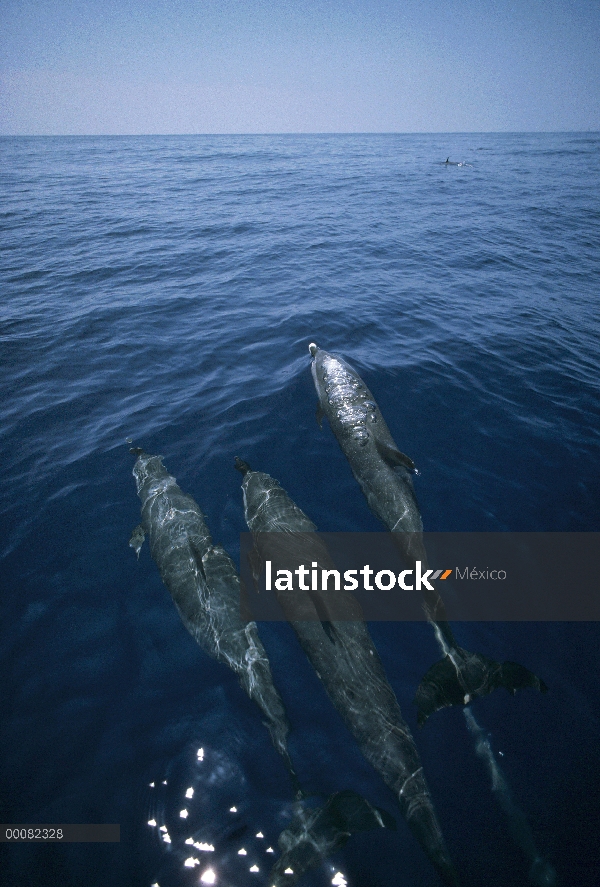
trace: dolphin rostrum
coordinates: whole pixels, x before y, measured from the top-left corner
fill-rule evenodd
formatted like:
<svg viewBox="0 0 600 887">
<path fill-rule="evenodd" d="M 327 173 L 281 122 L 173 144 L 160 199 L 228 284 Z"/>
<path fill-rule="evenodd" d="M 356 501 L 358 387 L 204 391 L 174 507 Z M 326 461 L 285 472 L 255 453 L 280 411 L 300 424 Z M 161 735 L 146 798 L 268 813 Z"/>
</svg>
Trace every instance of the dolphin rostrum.
<svg viewBox="0 0 600 887">
<path fill-rule="evenodd" d="M 412 564 L 420 560 L 423 570 L 427 569 L 427 556 L 423 540 L 423 526 L 410 474 L 415 468 L 413 461 L 399 450 L 370 391 L 355 370 L 340 357 L 330 354 L 311 342 L 309 349 L 312 359 L 311 369 L 319 401 L 318 420 L 325 414 L 372 511 L 393 534 L 394 541 L 405 559 Z M 423 586 L 424 610 L 446 655 L 430 668 L 418 688 L 415 700 L 419 710 L 418 721 L 421 726 L 433 712 L 445 706 L 467 704 L 474 698 L 489 693 L 502 685 L 514 694 L 517 689 L 530 686 L 546 693 L 547 688 L 543 681 L 521 665 L 511 662 L 499 663 L 480 654 L 470 652 L 458 646 L 447 619 L 444 605 L 436 589 L 428 590 L 425 582 Z"/>
<path fill-rule="evenodd" d="M 330 795 L 322 807 L 308 808 L 299 803 L 289 826 L 281 834 L 278 841 L 282 854 L 271 871 L 268 881 L 269 887 L 292 887 L 308 869 L 320 864 L 327 857 L 345 845 L 352 834 L 376 828 L 396 829 L 396 821 L 385 811 L 374 806 L 350 789 Z"/>
<path fill-rule="evenodd" d="M 267 655 L 258 635 L 255 621 L 243 621 L 240 611 L 240 582 L 231 558 L 221 546 L 215 545 L 197 503 L 183 492 L 163 465 L 161 456 L 152 456 L 135 447 L 131 452 L 138 457 L 133 470 L 141 505 L 142 522 L 133 532 L 130 542 L 138 557 L 146 532 L 149 536 L 151 554 L 158 567 L 163 581 L 170 593 L 186 628 L 204 651 L 213 658 L 228 665 L 237 675 L 243 688 L 262 710 L 274 745 L 287 766 L 297 795 L 302 794 L 287 748 L 289 725 L 282 700 L 274 685 Z"/>
<path fill-rule="evenodd" d="M 457 887 L 458 879 L 449 857 L 437 819 L 414 739 L 406 723 L 366 626 L 360 619 L 358 604 L 348 610 L 350 618 L 340 622 L 328 616 L 326 595 L 319 601 L 306 591 L 276 591 L 278 600 L 333 704 L 355 738 L 364 756 L 379 773 L 395 794 L 403 816 L 445 884 Z M 327 568 L 332 564 L 312 522 L 290 498 L 277 481 L 265 473 L 251 470 L 247 463 L 236 458 L 236 466 L 242 473 L 245 517 L 254 540 L 256 554 L 261 561 L 271 560 L 274 569 L 276 565 L 289 566 L 296 559 Z"/>
</svg>

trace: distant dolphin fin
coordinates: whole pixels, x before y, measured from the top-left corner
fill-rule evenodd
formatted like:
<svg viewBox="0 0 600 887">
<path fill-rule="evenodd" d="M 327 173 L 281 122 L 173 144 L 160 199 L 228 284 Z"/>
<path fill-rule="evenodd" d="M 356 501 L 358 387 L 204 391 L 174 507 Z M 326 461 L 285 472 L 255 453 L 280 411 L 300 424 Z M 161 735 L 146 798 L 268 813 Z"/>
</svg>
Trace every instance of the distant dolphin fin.
<svg viewBox="0 0 600 887">
<path fill-rule="evenodd" d="M 145 538 L 145 531 L 142 524 L 139 524 L 133 529 L 131 537 L 129 541 L 129 546 L 135 550 L 138 561 L 139 559 L 139 554 Z"/>
<path fill-rule="evenodd" d="M 487 695 L 499 687 L 504 687 L 514 695 L 519 688 L 532 687 L 543 693 L 547 692 L 547 686 L 541 679 L 520 664 L 508 661 L 503 663 L 499 663 L 480 654 L 470 652 L 460 648 L 455 648 L 430 668 L 419 685 L 414 701 L 418 708 L 418 723 L 421 727 L 432 713 L 442 708 L 454 705 L 466 705 L 475 698 Z"/>
<path fill-rule="evenodd" d="M 394 447 L 376 440 L 375 443 L 380 456 L 392 467 L 398 466 L 402 466 L 412 471 L 416 470 L 416 467 L 412 459 Z"/>
</svg>

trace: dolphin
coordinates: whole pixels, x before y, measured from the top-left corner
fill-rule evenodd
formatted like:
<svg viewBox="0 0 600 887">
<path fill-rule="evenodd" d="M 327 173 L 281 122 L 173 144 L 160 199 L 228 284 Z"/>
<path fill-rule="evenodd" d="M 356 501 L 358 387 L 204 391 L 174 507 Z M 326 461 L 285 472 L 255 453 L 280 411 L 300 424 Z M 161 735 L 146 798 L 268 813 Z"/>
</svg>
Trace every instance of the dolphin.
<svg viewBox="0 0 600 887">
<path fill-rule="evenodd" d="M 458 879 L 449 857 L 433 805 L 414 739 L 405 721 L 367 628 L 359 616 L 357 602 L 354 611 L 349 603 L 349 618 L 341 622 L 329 617 L 327 597 L 315 602 L 313 594 L 296 590 L 291 593 L 277 591 L 277 597 L 301 644 L 332 702 L 354 737 L 364 756 L 379 773 L 395 795 L 403 816 L 445 884 L 457 887 Z M 254 540 L 256 554 L 260 560 L 289 565 L 296 560 L 305 563 L 315 562 L 320 568 L 329 568 L 331 562 L 312 522 L 292 500 L 276 480 L 265 473 L 252 470 L 248 464 L 238 458 L 235 465 L 242 473 L 245 518 Z"/>
<path fill-rule="evenodd" d="M 399 450 L 372 394 L 355 370 L 341 357 L 330 354 L 311 342 L 309 349 L 312 359 L 311 371 L 319 400 L 317 415 L 319 422 L 325 414 L 373 513 L 392 533 L 395 542 L 405 560 L 412 564 L 421 561 L 423 571 L 427 569 L 427 556 L 423 540 L 423 525 L 411 477 L 416 468 L 412 459 Z M 442 707 L 467 704 L 474 698 L 485 695 L 502 685 L 514 694 L 519 688 L 534 687 L 542 692 L 548 691 L 545 683 L 523 666 L 512 662 L 499 663 L 480 654 L 467 651 L 458 645 L 447 619 L 444 604 L 435 588 L 430 592 L 423 583 L 424 609 L 444 653 L 444 658 L 429 669 L 418 688 L 415 700 L 418 708 L 418 722 L 421 727 L 430 715 Z"/>
<path fill-rule="evenodd" d="M 374 806 L 350 789 L 330 795 L 322 807 L 308 808 L 299 803 L 289 826 L 281 834 L 278 841 L 282 854 L 272 869 L 268 881 L 269 887 L 292 887 L 308 869 L 320 864 L 322 860 L 345 845 L 352 834 L 376 828 L 396 829 L 396 821 L 385 811 Z"/>
<path fill-rule="evenodd" d="M 149 536 L 151 554 L 159 569 L 161 577 L 172 597 L 184 625 L 202 649 L 211 657 L 225 664 L 236 673 L 243 688 L 262 710 L 274 745 L 286 764 L 297 796 L 303 796 L 287 748 L 289 725 L 282 700 L 274 684 L 267 655 L 258 635 L 256 622 L 243 620 L 240 611 L 240 582 L 231 558 L 221 546 L 214 544 L 203 516 L 196 502 L 183 492 L 163 465 L 161 456 L 149 455 L 137 447 L 129 451 L 137 457 L 133 470 L 141 506 L 142 522 L 133 531 L 130 543 L 138 556 L 146 534 Z"/>
<path fill-rule="evenodd" d="M 492 749 L 489 738 L 475 718 L 470 705 L 463 709 L 468 728 L 474 740 L 476 752 L 487 768 L 491 778 L 492 791 L 506 818 L 509 831 L 516 845 L 521 849 L 529 864 L 529 883 L 535 887 L 555 887 L 557 880 L 556 872 L 550 862 L 538 853 L 531 829 L 524 813 L 515 803 L 505 775 Z"/>
</svg>

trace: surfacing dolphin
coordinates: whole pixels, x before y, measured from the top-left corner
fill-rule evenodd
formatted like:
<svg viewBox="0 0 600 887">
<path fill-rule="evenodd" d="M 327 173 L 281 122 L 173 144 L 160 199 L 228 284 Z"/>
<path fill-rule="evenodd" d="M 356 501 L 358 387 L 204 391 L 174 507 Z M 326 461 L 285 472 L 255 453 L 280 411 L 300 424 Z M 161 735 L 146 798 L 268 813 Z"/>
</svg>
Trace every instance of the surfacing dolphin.
<svg viewBox="0 0 600 887">
<path fill-rule="evenodd" d="M 348 790 L 330 795 L 322 807 L 308 808 L 299 803 L 289 827 L 280 834 L 278 842 L 282 855 L 272 869 L 268 881 L 269 887 L 292 887 L 307 870 L 318 865 L 326 858 L 346 844 L 352 834 L 376 828 L 396 829 L 396 822 L 387 812 L 372 805 L 355 792 Z"/>
<path fill-rule="evenodd" d="M 367 628 L 360 618 L 357 602 L 353 617 L 340 622 L 329 616 L 327 599 L 315 600 L 315 593 L 293 589 L 288 591 L 276 591 L 277 599 L 334 706 L 355 738 L 362 753 L 394 792 L 403 816 L 445 884 L 457 887 L 458 879 L 449 857 L 425 779 L 423 769 L 413 737 L 405 721 Z M 274 576 L 278 565 L 315 562 L 321 569 L 333 566 L 312 522 L 292 500 L 276 480 L 265 473 L 251 470 L 246 462 L 236 458 L 236 468 L 242 472 L 245 517 L 254 540 L 255 550 L 261 561 L 271 560 Z"/>
<path fill-rule="evenodd" d="M 225 664 L 236 673 L 243 688 L 262 710 L 274 745 L 288 768 L 296 794 L 302 794 L 287 748 L 289 725 L 282 700 L 274 684 L 267 655 L 258 635 L 256 623 L 243 621 L 240 610 L 240 582 L 232 560 L 222 547 L 214 544 L 197 502 L 183 492 L 163 465 L 161 456 L 153 456 L 136 447 L 130 451 L 137 456 L 133 471 L 141 504 L 142 523 L 134 529 L 130 542 L 138 557 L 146 533 L 149 537 L 151 555 L 187 629 L 202 649 L 211 657 Z"/>
<path fill-rule="evenodd" d="M 319 401 L 318 419 L 325 415 L 373 512 L 390 531 L 405 560 L 411 564 L 421 561 L 423 571 L 427 570 L 427 556 L 423 540 L 423 526 L 410 474 L 415 468 L 413 461 L 399 450 L 370 391 L 355 370 L 340 357 L 330 354 L 311 342 L 308 348 L 313 359 L 311 369 Z M 431 591 L 423 584 L 424 609 L 444 653 L 444 658 L 429 669 L 418 688 L 415 700 L 419 710 L 418 721 L 421 726 L 431 714 L 442 707 L 467 704 L 474 698 L 485 695 L 502 685 L 514 694 L 519 688 L 534 687 L 545 693 L 547 688 L 543 681 L 521 665 L 511 662 L 499 663 L 480 654 L 470 652 L 458 646 L 447 619 L 444 605 L 436 590 Z"/>
</svg>

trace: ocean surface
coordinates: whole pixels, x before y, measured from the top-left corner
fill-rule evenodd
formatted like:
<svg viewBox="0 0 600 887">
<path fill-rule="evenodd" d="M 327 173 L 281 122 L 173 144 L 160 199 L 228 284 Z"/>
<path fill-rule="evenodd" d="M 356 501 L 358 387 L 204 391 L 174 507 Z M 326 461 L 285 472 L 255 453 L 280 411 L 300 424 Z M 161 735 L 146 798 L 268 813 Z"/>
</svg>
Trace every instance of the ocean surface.
<svg viewBox="0 0 600 887">
<path fill-rule="evenodd" d="M 4 138 L 0 140 L 1 526 L 1 623 L 0 821 L 4 823 L 120 823 L 121 843 L 0 845 L 0 884 L 34 887 L 188 887 L 211 868 L 220 887 L 266 887 L 279 832 L 290 822 L 292 785 L 255 708 L 231 671 L 209 658 L 187 634 L 145 544 L 138 561 L 127 541 L 140 513 L 127 439 L 157 455 L 205 513 L 213 537 L 239 562 L 243 506 L 235 455 L 275 477 L 322 531 L 380 531 L 326 422 L 318 429 L 308 342 L 348 359 L 372 390 L 400 449 L 420 468 L 415 484 L 425 529 L 439 531 L 600 531 L 600 134 L 553 134 Z M 457 623 L 458 641 L 495 659 L 519 661 L 544 679 L 549 693 L 496 691 L 473 706 L 541 856 L 551 861 L 561 887 L 596 887 L 600 881 L 600 628 L 597 623 Z M 322 795 L 351 788 L 396 817 L 397 829 L 361 833 L 300 883 L 306 887 L 436 887 L 438 877 L 406 826 L 390 791 L 361 755 L 286 623 L 259 626 L 292 727 L 288 745 L 303 786 Z M 372 635 L 419 750 L 446 840 L 464 887 L 519 887 L 528 883 L 528 862 L 515 842 L 459 709 L 445 709 L 418 730 L 413 695 L 424 672 L 440 657 L 432 632 L 425 623 L 372 623 Z M 215 849 L 199 851 L 184 843 L 189 835 Z"/>
</svg>

